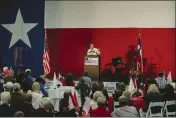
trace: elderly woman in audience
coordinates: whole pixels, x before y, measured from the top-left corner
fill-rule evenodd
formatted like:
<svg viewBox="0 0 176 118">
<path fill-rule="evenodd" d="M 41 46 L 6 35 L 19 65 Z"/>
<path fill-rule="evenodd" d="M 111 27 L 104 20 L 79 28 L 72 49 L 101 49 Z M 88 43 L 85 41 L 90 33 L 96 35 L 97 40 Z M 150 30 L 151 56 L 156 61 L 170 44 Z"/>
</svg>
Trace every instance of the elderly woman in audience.
<svg viewBox="0 0 176 118">
<path fill-rule="evenodd" d="M 49 112 L 52 106 L 52 102 L 50 98 L 48 97 L 44 97 L 43 99 L 42 97 L 40 104 L 40 108 L 35 110 L 31 113 L 31 117 L 52 117 L 55 115 L 53 113 Z"/>
<path fill-rule="evenodd" d="M 125 97 L 126 96 L 121 96 L 121 98 L 120 96 L 118 100 L 119 102 L 119 108 L 115 109 L 112 114 L 113 117 L 138 117 L 139 116 L 138 112 L 135 107 L 127 105 L 129 104 L 129 98 Z"/>
<path fill-rule="evenodd" d="M 146 99 L 146 104 L 144 108 L 142 108 L 142 112 L 140 109 L 141 114 L 144 114 L 144 112 L 147 112 L 149 105 L 150 102 L 162 102 L 163 100 L 163 96 L 159 91 L 159 89 L 156 84 L 151 84 L 148 89 L 146 95 L 144 97 L 145 101 Z M 160 108 L 156 109 L 156 113 L 158 109 L 159 110 L 161 109 L 159 109 Z"/>
<path fill-rule="evenodd" d="M 109 110 L 107 109 L 106 108 L 106 97 L 105 97 L 101 96 L 103 97 L 98 97 L 97 100 L 98 107 L 93 111 L 92 110 L 92 114 L 89 115 L 92 117 L 111 117 L 111 114 Z"/>
<path fill-rule="evenodd" d="M 115 94 L 113 94 L 113 97 L 114 101 L 118 101 L 118 99 L 122 94 L 125 90 L 126 88 L 125 89 L 125 84 L 124 83 L 120 83 L 119 86 L 115 92 Z"/>
<path fill-rule="evenodd" d="M 43 95 L 41 91 L 40 90 L 40 84 L 38 82 L 34 82 L 32 86 L 32 105 L 34 109 L 38 109 L 39 107 L 39 105 L 42 99 Z"/>
<path fill-rule="evenodd" d="M 172 85 L 168 84 L 165 86 L 164 100 L 166 101 L 175 100 L 176 100 L 176 92 L 175 94 L 174 89 Z"/>
<path fill-rule="evenodd" d="M 11 107 L 16 111 L 21 111 L 23 109 L 24 97 L 22 92 L 21 91 L 21 87 L 19 83 L 14 83 L 13 90 L 13 92 L 11 94 Z"/>
<path fill-rule="evenodd" d="M 2 104 L 0 106 L 0 117 L 13 117 L 14 113 L 14 111 L 11 107 L 10 105 L 9 107 L 9 105 L 11 101 L 11 97 L 10 92 L 2 92 L 1 95 L 1 102 Z"/>
<path fill-rule="evenodd" d="M 6 82 L 8 83 L 4 84 L 4 91 L 8 91 L 11 92 L 13 91 L 13 83 L 11 82 Z"/>
<path fill-rule="evenodd" d="M 131 93 L 127 90 L 123 92 L 122 95 L 123 96 L 125 96 L 128 100 L 129 98 L 129 102 L 130 101 L 132 97 Z"/>
<path fill-rule="evenodd" d="M 21 111 L 17 111 L 16 113 L 15 111 L 14 117 L 24 117 L 24 113 Z"/>
<path fill-rule="evenodd" d="M 97 101 L 98 97 L 104 97 L 103 93 L 101 92 L 103 91 L 96 91 L 93 96 L 93 99 L 90 104 L 91 104 L 90 109 L 89 113 L 90 112 L 91 114 L 92 110 L 95 110 L 98 106 Z"/>
</svg>

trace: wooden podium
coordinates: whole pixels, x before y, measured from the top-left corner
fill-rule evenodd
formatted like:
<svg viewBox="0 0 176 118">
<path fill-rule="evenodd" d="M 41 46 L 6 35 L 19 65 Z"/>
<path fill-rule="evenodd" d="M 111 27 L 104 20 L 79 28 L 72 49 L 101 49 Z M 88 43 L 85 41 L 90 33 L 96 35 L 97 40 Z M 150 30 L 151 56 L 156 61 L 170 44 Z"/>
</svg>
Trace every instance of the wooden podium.
<svg viewBox="0 0 176 118">
<path fill-rule="evenodd" d="M 89 77 L 93 80 L 91 81 L 98 81 L 100 78 L 99 79 L 100 75 L 100 57 L 98 56 L 90 56 L 86 55 L 84 58 L 84 72 L 88 72 Z"/>
</svg>

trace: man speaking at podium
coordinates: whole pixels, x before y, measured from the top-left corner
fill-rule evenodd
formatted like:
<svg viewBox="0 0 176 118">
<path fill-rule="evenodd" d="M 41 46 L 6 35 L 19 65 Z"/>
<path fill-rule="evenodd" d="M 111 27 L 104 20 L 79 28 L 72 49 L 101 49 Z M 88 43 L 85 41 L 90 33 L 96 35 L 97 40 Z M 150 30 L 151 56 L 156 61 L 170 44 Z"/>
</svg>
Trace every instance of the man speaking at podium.
<svg viewBox="0 0 176 118">
<path fill-rule="evenodd" d="M 87 52 L 87 55 L 100 55 L 100 50 L 96 48 L 95 49 L 93 44 L 90 44 L 90 48 Z"/>
</svg>

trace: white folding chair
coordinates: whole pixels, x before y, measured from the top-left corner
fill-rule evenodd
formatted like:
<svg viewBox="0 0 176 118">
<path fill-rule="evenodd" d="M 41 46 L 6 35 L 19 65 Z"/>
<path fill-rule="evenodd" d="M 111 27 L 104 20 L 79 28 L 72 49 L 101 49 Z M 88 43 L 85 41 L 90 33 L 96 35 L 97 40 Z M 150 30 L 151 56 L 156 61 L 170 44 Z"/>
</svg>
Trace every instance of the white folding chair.
<svg viewBox="0 0 176 118">
<path fill-rule="evenodd" d="M 164 114 L 165 112 L 167 117 L 171 115 L 174 115 L 175 117 L 176 113 L 176 108 L 175 111 L 170 112 L 172 111 L 168 111 L 168 106 L 175 105 L 176 105 L 176 100 L 171 100 L 173 101 L 166 101 L 166 103 L 164 109 Z"/>
<path fill-rule="evenodd" d="M 119 102 L 115 102 L 114 100 L 114 111 L 116 108 L 117 107 L 119 106 Z"/>
<path fill-rule="evenodd" d="M 146 117 L 163 117 L 163 111 L 165 103 L 166 102 L 150 102 L 149 107 L 146 114 Z M 161 111 L 158 113 L 152 113 L 151 107 L 152 108 L 153 107 L 161 107 Z"/>
</svg>

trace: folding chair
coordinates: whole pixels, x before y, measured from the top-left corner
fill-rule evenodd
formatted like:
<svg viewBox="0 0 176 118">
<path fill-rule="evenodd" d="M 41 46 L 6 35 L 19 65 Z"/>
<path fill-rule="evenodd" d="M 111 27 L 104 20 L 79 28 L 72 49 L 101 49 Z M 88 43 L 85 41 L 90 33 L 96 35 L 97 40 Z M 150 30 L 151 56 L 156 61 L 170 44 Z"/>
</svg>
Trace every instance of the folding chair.
<svg viewBox="0 0 176 118">
<path fill-rule="evenodd" d="M 114 102 L 114 110 L 119 106 L 119 102 Z"/>
<path fill-rule="evenodd" d="M 165 112 L 167 117 L 171 115 L 176 116 L 176 109 L 173 110 L 175 111 L 168 111 L 168 106 L 170 106 L 174 105 L 175 108 L 176 106 L 176 100 L 171 100 L 173 101 L 166 101 L 166 103 L 164 109 L 164 114 Z"/>
<path fill-rule="evenodd" d="M 149 107 L 146 114 L 146 117 L 163 117 L 163 111 L 165 103 L 166 102 L 150 102 Z M 152 112 L 152 107 L 161 107 L 160 112 L 158 113 L 152 113 L 153 111 Z"/>
</svg>

